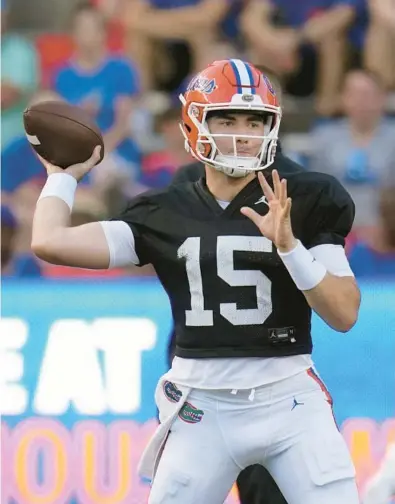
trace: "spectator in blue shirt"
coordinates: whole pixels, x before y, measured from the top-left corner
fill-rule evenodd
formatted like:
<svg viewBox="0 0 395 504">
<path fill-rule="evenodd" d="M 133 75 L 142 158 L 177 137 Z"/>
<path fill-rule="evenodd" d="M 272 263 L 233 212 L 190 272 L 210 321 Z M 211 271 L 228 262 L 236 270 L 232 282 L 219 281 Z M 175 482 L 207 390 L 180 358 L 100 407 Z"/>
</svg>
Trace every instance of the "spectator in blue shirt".
<svg viewBox="0 0 395 504">
<path fill-rule="evenodd" d="M 241 19 L 241 26 L 251 52 L 250 59 L 265 65 L 286 79 L 286 90 L 293 94 L 305 96 L 317 91 L 317 111 L 323 115 L 332 115 L 339 110 L 339 92 L 346 64 L 347 49 L 350 41 L 356 52 L 360 51 L 363 44 L 367 20 L 365 0 L 251 0 L 247 5 Z"/>
<path fill-rule="evenodd" d="M 350 251 L 349 261 L 352 269 L 357 277 L 370 277 L 395 278 L 395 186 L 390 186 L 382 190 L 380 197 L 379 209 L 380 217 L 380 224 L 368 232 L 365 238 L 357 242 Z"/>
<path fill-rule="evenodd" d="M 108 55 L 106 48 L 106 30 L 104 18 L 97 8 L 88 3 L 78 6 L 74 12 L 72 22 L 72 33 L 75 45 L 75 53 L 65 67 L 60 70 L 55 79 L 55 89 L 66 101 L 83 107 L 91 114 L 104 134 L 105 152 L 115 158 L 119 167 L 132 179 L 139 179 L 140 155 L 138 146 L 131 137 L 130 128 L 130 120 L 133 109 L 134 100 L 139 91 L 139 83 L 136 69 L 131 62 L 125 58 Z"/>
<path fill-rule="evenodd" d="M 395 121 L 385 117 L 385 106 L 387 95 L 383 84 L 378 76 L 368 71 L 354 70 L 346 75 L 341 95 L 345 117 L 335 121 L 329 121 L 312 131 L 310 140 L 309 169 L 333 175 L 340 180 L 355 202 L 356 212 L 354 227 L 364 227 L 374 225 L 377 221 L 378 196 L 380 188 L 395 184 L 394 160 L 395 156 Z"/>
</svg>

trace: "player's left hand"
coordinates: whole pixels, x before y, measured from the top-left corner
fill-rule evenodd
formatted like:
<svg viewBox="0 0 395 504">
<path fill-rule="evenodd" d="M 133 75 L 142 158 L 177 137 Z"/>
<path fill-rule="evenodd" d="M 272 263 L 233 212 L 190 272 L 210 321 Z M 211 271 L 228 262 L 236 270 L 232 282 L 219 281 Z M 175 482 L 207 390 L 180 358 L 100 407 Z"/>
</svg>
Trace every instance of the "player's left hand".
<svg viewBox="0 0 395 504">
<path fill-rule="evenodd" d="M 243 207 L 240 212 L 250 219 L 259 229 L 261 233 L 272 241 L 280 252 L 287 252 L 292 250 L 296 246 L 297 241 L 292 232 L 291 219 L 291 209 L 292 201 L 287 195 L 287 183 L 286 179 L 280 180 L 277 170 L 273 170 L 272 174 L 273 178 L 274 192 L 261 172 L 258 173 L 258 178 L 264 194 L 268 202 L 269 210 L 267 214 L 263 216 L 259 214 L 254 210 L 248 207 Z"/>
</svg>

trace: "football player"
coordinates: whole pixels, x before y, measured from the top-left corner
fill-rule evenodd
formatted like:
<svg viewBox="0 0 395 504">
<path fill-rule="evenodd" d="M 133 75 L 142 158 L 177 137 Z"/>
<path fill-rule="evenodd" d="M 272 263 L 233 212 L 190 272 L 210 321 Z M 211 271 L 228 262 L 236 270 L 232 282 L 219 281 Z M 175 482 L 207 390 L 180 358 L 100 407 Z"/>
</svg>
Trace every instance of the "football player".
<svg viewBox="0 0 395 504">
<path fill-rule="evenodd" d="M 247 467 L 240 473 L 237 479 L 237 486 L 240 502 L 240 504 L 288 504 L 277 485 L 270 474 L 264 466 L 256 464 Z M 203 163 L 196 161 L 178 169 L 173 177 L 172 184 L 176 184 L 184 182 L 196 182 L 205 175 L 205 167 Z M 303 170 L 303 168 L 284 156 L 281 151 L 280 141 L 278 141 L 276 151 L 276 162 L 281 164 L 281 171 L 284 175 L 289 172 L 293 173 Z M 269 78 L 275 92 L 280 106 L 282 99 L 282 91 L 280 82 L 277 76 L 268 69 L 260 65 L 254 65 L 258 70 Z M 168 360 L 170 368 L 175 354 L 176 340 L 176 332 L 172 331 L 168 347 Z"/>
<path fill-rule="evenodd" d="M 269 470 L 289 504 L 358 504 L 354 468 L 345 443 L 332 416 L 332 399 L 312 364 L 311 309 L 337 331 L 346 332 L 356 323 L 361 296 L 344 252 L 344 242 L 354 219 L 354 205 L 349 195 L 334 177 L 311 172 L 297 172 L 284 178 L 274 158 L 282 114 L 271 83 L 254 66 L 239 60 L 216 61 L 194 78 L 182 98 L 182 129 L 188 150 L 205 165 L 206 176 L 195 183 L 179 184 L 163 190 L 147 192 L 133 200 L 118 219 L 70 228 L 69 222 L 76 184 L 99 160 L 99 147 L 87 162 L 62 170 L 43 160 L 49 176 L 38 202 L 34 216 L 32 248 L 42 260 L 76 267 L 101 268 L 152 263 L 170 299 L 177 337 L 175 356 L 171 370 L 160 379 L 155 395 L 161 422 L 142 457 L 139 473 L 153 478 L 149 503 L 222 504 L 239 473 L 247 466 L 260 463 Z"/>
</svg>

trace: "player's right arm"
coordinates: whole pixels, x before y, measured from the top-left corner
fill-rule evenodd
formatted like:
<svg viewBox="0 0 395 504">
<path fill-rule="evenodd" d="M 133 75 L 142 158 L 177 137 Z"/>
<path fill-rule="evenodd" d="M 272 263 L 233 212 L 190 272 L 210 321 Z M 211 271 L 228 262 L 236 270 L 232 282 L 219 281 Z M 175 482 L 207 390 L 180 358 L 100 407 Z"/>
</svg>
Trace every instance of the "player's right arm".
<svg viewBox="0 0 395 504">
<path fill-rule="evenodd" d="M 75 267 L 94 269 L 103 269 L 140 263 L 135 250 L 134 235 L 129 225 L 121 221 L 96 222 L 74 227 L 70 227 L 70 217 L 73 200 L 78 181 L 95 166 L 100 157 L 100 149 L 96 148 L 91 158 L 84 163 L 63 170 L 42 160 L 49 176 L 46 184 L 37 203 L 33 219 L 32 242 L 31 247 L 36 256 L 50 263 Z"/>
</svg>

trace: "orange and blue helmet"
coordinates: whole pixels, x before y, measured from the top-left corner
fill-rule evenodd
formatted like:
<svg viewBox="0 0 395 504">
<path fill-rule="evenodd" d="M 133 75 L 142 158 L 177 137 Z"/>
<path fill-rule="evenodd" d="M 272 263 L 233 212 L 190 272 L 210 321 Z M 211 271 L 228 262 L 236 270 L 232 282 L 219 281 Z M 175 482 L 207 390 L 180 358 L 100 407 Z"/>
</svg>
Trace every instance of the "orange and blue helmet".
<svg viewBox="0 0 395 504">
<path fill-rule="evenodd" d="M 228 59 L 214 62 L 192 79 L 185 93 L 180 98 L 182 105 L 182 120 L 181 129 L 184 136 L 186 149 L 198 160 L 234 177 L 244 176 L 251 172 L 265 169 L 273 163 L 276 150 L 281 119 L 281 109 L 274 89 L 269 79 L 251 64 L 238 59 Z M 265 118 L 265 127 L 263 136 L 220 134 L 212 134 L 208 128 L 207 117 L 213 111 L 252 112 L 260 114 Z M 249 157 L 237 155 L 236 140 L 242 137 L 247 138 L 262 139 L 261 148 L 256 156 Z M 234 155 L 226 155 L 220 152 L 216 142 L 217 137 L 233 137 Z"/>
</svg>

